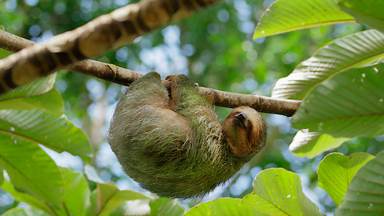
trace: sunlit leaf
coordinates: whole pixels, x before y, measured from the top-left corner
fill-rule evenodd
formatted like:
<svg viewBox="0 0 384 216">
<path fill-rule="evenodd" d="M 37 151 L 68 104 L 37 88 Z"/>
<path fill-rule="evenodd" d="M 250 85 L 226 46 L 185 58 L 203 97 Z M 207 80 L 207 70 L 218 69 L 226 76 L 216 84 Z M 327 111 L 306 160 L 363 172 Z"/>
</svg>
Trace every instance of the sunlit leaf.
<svg viewBox="0 0 384 216">
<path fill-rule="evenodd" d="M 337 138 L 332 136 L 328 134 L 323 134 L 316 132 L 309 132 L 307 129 L 298 131 L 290 145 L 289 150 L 293 152 L 296 156 L 301 157 L 313 158 L 324 152 L 334 148 L 338 147 L 349 139 L 347 138 Z"/>
<path fill-rule="evenodd" d="M 276 0 L 265 12 L 257 26 L 254 35 L 254 39 L 292 31 L 337 23 L 350 22 L 354 20 L 353 17 L 339 9 L 336 3 L 336 0 Z"/>
<path fill-rule="evenodd" d="M 344 198 L 344 200 L 337 210 L 336 215 L 350 216 L 355 215 L 363 216 L 374 215 L 384 215 L 384 152 L 381 152 L 373 159 L 360 169 L 352 180 L 352 181 Z"/>
<path fill-rule="evenodd" d="M 273 90 L 272 96 L 277 98 L 298 99 L 303 99 L 312 88 L 335 74 L 346 70 L 347 69 L 358 66 L 381 59 L 384 55 L 384 34 L 375 30 L 366 30 L 368 31 L 359 32 L 334 41 L 328 45 L 320 49 L 310 58 L 302 63 L 287 77 L 278 80 Z"/>
<path fill-rule="evenodd" d="M 242 199 L 228 198 L 222 198 L 195 206 L 191 210 L 187 212 L 186 216 L 221 215 L 227 216 L 236 215 L 242 216 L 255 215 L 292 216 L 321 215 L 318 208 L 304 195 L 299 177 L 294 173 L 285 170 L 280 168 L 274 168 L 265 170 L 259 173 L 254 182 L 254 187 L 253 192 L 249 194 Z"/>
<path fill-rule="evenodd" d="M 0 167 L 0 185 L 3 184 L 4 180 L 4 171 L 2 167 Z"/>
<path fill-rule="evenodd" d="M 380 64 L 364 68 L 353 69 L 340 73 L 317 86 L 304 100 L 299 109 L 293 117 L 293 123 L 296 128 L 307 128 L 311 130 L 330 134 L 339 137 L 374 136 L 384 134 L 384 65 Z"/>
<path fill-rule="evenodd" d="M 6 181 L 1 185 L 1 189 L 11 194 L 13 198 L 20 202 L 24 202 L 28 204 L 44 211 L 52 215 L 74 215 L 79 216 L 86 215 L 86 211 L 89 206 L 90 202 L 90 192 L 87 181 L 84 176 L 80 173 L 75 172 L 69 169 L 60 168 L 60 172 L 63 179 L 63 193 L 61 194 L 63 201 L 60 205 L 52 209 L 49 204 L 45 201 L 37 198 L 26 193 L 20 192 L 14 189 L 13 185 L 10 182 Z M 47 177 L 48 179 L 52 177 Z"/>
<path fill-rule="evenodd" d="M 48 92 L 47 93 L 35 96 L 27 97 L 12 99 L 4 100 L 0 101 L 0 110 L 10 110 L 8 109 L 17 110 L 24 110 L 41 109 L 52 114 L 57 115 L 59 116 L 63 114 L 64 110 L 64 104 L 61 96 L 57 91 L 53 89 Z"/>
<path fill-rule="evenodd" d="M 18 208 L 13 208 L 9 210 L 2 214 L 2 216 L 28 216 L 28 215 L 24 209 L 22 208 L 16 207 Z"/>
<path fill-rule="evenodd" d="M 0 134 L 0 165 L 5 168 L 10 177 L 12 182 L 15 186 L 16 190 L 30 194 L 37 198 L 53 205 L 59 206 L 62 202 L 63 182 L 60 172 L 54 161 L 38 146 L 32 143 L 19 138 Z"/>
<path fill-rule="evenodd" d="M 61 211 L 63 215 L 68 215 L 68 213 L 71 215 L 81 216 L 86 215 L 86 211 L 90 204 L 90 192 L 87 181 L 84 176 L 80 173 L 75 172 L 69 169 L 61 168 L 60 171 L 63 177 L 64 184 L 63 189 L 64 187 L 63 200 L 63 207 Z"/>
<path fill-rule="evenodd" d="M 327 192 L 337 205 L 341 203 L 353 177 L 354 177 L 358 170 L 374 157 L 367 153 L 354 153 L 349 156 L 345 156 L 340 153 L 333 153 L 326 156 L 321 162 L 318 169 L 318 176 L 319 186 L 323 188 Z"/>
<path fill-rule="evenodd" d="M 257 211 L 253 206 L 248 204 L 241 199 L 231 198 L 221 198 L 216 200 L 205 203 L 200 204 L 190 209 L 185 215 L 188 216 L 208 216 L 206 215 L 212 216 L 216 215 L 225 216 L 249 216 L 256 215 L 260 216 L 267 215 Z"/>
<path fill-rule="evenodd" d="M 23 86 L 21 86 L 15 89 L 4 94 L 0 95 L 0 101 L 4 100 L 20 98 L 34 96 L 43 94 L 49 92 L 54 86 L 56 76 L 57 75 L 53 74 L 46 77 L 42 78 Z"/>
<path fill-rule="evenodd" d="M 46 212 L 51 214 L 55 214 L 50 208 L 44 201 L 26 193 L 21 192 L 17 191 L 11 183 L 12 182 L 4 181 L 2 185 L 1 184 L 1 189 L 6 192 L 10 194 L 15 200 L 26 203 L 34 207 L 42 210 Z"/>
<path fill-rule="evenodd" d="M 150 202 L 151 213 L 149 214 L 152 216 L 160 216 L 164 215 L 171 216 L 179 216 L 183 215 L 184 211 L 184 208 L 174 199 L 164 198 L 160 198 Z"/>
<path fill-rule="evenodd" d="M 272 212 L 280 210 L 282 215 L 283 214 L 299 216 L 300 215 L 321 215 L 318 208 L 306 197 L 302 190 L 302 187 L 300 179 L 295 173 L 279 168 L 274 168 L 265 170 L 259 173 L 254 182 L 254 186 L 253 193 L 267 202 L 273 205 L 275 209 L 268 208 L 262 209 L 263 205 L 259 206 L 255 203 L 256 208 L 264 213 L 271 215 L 276 215 Z"/>
<path fill-rule="evenodd" d="M 0 132 L 10 135 L 14 135 L 43 145 L 47 147 L 60 152 L 65 151 L 80 156 L 84 159 L 88 160 L 91 153 L 91 147 L 86 136 L 82 131 L 67 120 L 64 116 L 58 117 L 42 111 L 40 110 L 0 110 Z"/>
<path fill-rule="evenodd" d="M 119 190 L 116 186 L 109 184 L 98 184 L 96 190 L 92 192 L 91 201 L 91 205 L 88 210 L 88 216 L 96 216 L 94 215 L 102 216 L 108 216 L 112 212 L 120 207 L 124 204 L 129 201 L 138 200 L 146 200 L 149 198 L 141 194 L 133 191 L 125 190 Z"/>
<path fill-rule="evenodd" d="M 355 17 L 357 21 L 363 24 L 366 24 L 374 28 L 376 28 L 380 30 L 384 30 L 384 13 L 383 15 L 384 7 L 384 2 L 381 0 L 363 0 L 365 1 L 357 0 L 339 0 L 339 5 L 341 9 Z"/>
</svg>

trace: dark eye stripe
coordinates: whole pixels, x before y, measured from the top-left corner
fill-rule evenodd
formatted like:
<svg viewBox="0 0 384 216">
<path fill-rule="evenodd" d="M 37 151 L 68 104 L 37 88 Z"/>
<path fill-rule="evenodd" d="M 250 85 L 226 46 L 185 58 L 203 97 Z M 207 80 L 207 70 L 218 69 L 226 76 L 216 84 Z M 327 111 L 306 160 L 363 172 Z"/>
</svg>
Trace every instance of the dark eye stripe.
<svg viewBox="0 0 384 216">
<path fill-rule="evenodd" d="M 249 142 L 251 142 L 254 140 L 251 140 L 253 136 L 253 124 L 249 121 L 247 125 L 246 132 L 247 130 L 247 137 Z"/>
</svg>

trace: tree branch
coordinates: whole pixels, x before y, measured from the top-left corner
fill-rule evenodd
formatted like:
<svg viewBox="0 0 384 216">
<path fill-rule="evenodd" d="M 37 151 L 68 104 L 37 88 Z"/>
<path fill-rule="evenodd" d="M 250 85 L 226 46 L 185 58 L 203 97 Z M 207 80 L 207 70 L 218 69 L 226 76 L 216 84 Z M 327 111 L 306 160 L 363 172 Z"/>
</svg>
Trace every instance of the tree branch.
<svg viewBox="0 0 384 216">
<path fill-rule="evenodd" d="M 199 92 L 210 100 L 216 105 L 231 108 L 241 106 L 249 106 L 261 112 L 279 114 L 287 116 L 292 116 L 298 108 L 301 101 L 276 99 L 262 96 L 233 93 L 203 87 L 199 87 Z M 132 82 L 140 77 L 140 73 L 117 66 L 112 64 L 108 64 L 92 60 L 83 60 L 70 66 L 69 69 L 100 78 L 101 79 L 128 86 Z M 33 42 L 4 31 L 0 30 L 0 48 L 1 48 L 11 51 L 18 51 L 34 44 Z M 164 80 L 163 83 L 168 87 L 169 83 Z"/>
<path fill-rule="evenodd" d="M 80 72 L 89 75 L 97 77 L 101 79 L 120 84 L 124 85 L 128 85 L 141 76 L 139 73 L 134 71 L 111 64 L 103 63 L 98 61 L 92 60 L 87 59 L 87 60 L 80 61 L 69 66 L 68 69 Z M 2 30 L 0 30 L 0 47 L 9 51 L 17 52 L 27 47 L 34 45 L 34 42 L 15 35 Z"/>
<path fill-rule="evenodd" d="M 167 24 L 171 22 L 188 16 L 201 8 L 207 7 L 219 1 L 220 0 L 143 0 L 137 3 L 128 5 L 118 9 L 110 13 L 99 17 L 76 29 L 56 36 L 47 42 L 29 47 L 0 61 L 0 94 L 32 81 L 40 77 L 48 75 L 54 71 L 79 61 L 100 55 L 107 51 L 133 41 L 135 38 Z"/>
</svg>

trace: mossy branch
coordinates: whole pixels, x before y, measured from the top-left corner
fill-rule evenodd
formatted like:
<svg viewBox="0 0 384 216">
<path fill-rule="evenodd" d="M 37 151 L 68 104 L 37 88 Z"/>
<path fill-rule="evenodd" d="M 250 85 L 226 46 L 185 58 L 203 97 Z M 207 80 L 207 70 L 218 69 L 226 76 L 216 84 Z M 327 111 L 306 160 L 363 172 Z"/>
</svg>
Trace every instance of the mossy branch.
<svg viewBox="0 0 384 216">
<path fill-rule="evenodd" d="M 241 106 L 249 106 L 261 112 L 279 114 L 287 116 L 292 116 L 298 108 L 301 101 L 276 99 L 262 96 L 242 94 L 226 92 L 209 88 L 199 87 L 199 92 L 209 98 L 216 106 L 229 107 L 231 108 Z M 124 85 L 128 85 L 141 76 L 140 73 L 114 65 L 92 60 L 83 60 L 72 65 L 68 68 L 71 70 L 77 71 L 85 74 L 97 77 L 104 80 Z M 34 44 L 33 42 L 1 30 L 0 31 L 0 48 L 1 48 L 11 51 L 18 51 Z M 163 81 L 166 86 L 170 86 L 167 81 Z"/>
</svg>

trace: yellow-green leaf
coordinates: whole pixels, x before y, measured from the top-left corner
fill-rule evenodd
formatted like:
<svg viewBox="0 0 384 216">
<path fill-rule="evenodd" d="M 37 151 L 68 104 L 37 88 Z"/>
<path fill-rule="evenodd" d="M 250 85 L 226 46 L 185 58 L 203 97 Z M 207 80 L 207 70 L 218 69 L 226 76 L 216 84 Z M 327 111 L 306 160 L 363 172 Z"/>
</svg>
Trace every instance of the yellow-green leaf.
<svg viewBox="0 0 384 216">
<path fill-rule="evenodd" d="M 375 158 L 371 160 L 360 169 L 352 180 L 352 181 L 345 196 L 344 200 L 337 210 L 335 215 L 352 216 L 356 215 L 363 216 L 380 215 L 384 215 L 384 152 L 380 152 Z"/>
<path fill-rule="evenodd" d="M 330 134 L 336 137 L 374 136 L 384 134 L 384 65 L 380 64 L 364 68 L 351 69 L 347 71 L 340 73 L 320 84 L 305 98 L 297 112 L 293 117 L 293 123 L 296 128 L 309 129 L 311 130 Z"/>
<path fill-rule="evenodd" d="M 357 171 L 369 161 L 375 157 L 367 153 L 356 153 L 346 156 L 340 153 L 333 153 L 326 156 L 321 162 L 318 169 L 318 176 L 319 186 L 326 190 L 329 195 L 334 201 L 336 204 L 340 204 L 344 197 L 350 183 L 357 172 Z"/>
<path fill-rule="evenodd" d="M 297 30 L 338 23 L 350 22 L 354 20 L 352 16 L 342 11 L 337 5 L 336 0 L 276 0 L 265 12 L 257 26 L 254 35 L 254 39 Z"/>
</svg>

